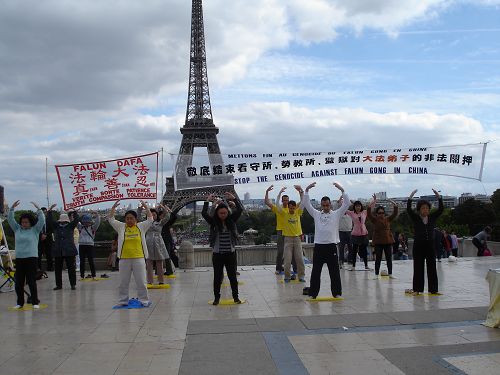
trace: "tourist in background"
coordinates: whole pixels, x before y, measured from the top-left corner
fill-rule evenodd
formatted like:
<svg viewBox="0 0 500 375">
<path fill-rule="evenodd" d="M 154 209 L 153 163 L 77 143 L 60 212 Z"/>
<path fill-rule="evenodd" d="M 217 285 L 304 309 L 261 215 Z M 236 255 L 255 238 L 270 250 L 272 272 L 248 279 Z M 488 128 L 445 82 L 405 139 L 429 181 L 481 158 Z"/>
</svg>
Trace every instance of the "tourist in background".
<svg viewBox="0 0 500 375">
<path fill-rule="evenodd" d="M 452 231 L 450 235 L 451 247 L 451 251 L 453 256 L 457 257 L 458 255 L 458 249 L 459 245 L 458 243 L 458 239 L 454 231 Z"/>
<path fill-rule="evenodd" d="M 425 264 L 427 268 L 428 289 L 430 293 L 438 293 L 438 279 L 436 267 L 435 231 L 434 231 L 437 219 L 442 214 L 444 207 L 442 198 L 437 191 L 433 189 L 434 194 L 438 198 L 439 206 L 435 212 L 430 212 L 431 206 L 430 202 L 421 199 L 417 202 L 416 213 L 412 208 L 412 198 L 418 190 L 414 190 L 410 195 L 407 202 L 407 212 L 413 224 L 414 228 L 413 261 L 414 266 L 413 285 L 413 289 L 408 289 L 405 292 L 417 295 L 423 292 L 425 283 L 424 274 Z"/>
<path fill-rule="evenodd" d="M 15 277 L 15 289 L 17 297 L 17 303 L 14 309 L 21 309 L 24 305 L 24 290 L 25 280 L 28 285 L 31 296 L 31 302 L 34 309 L 39 309 L 39 302 L 37 290 L 36 279 L 38 255 L 38 243 L 40 233 L 45 224 L 45 217 L 43 212 L 36 203 L 31 202 L 37 211 L 37 216 L 38 220 L 30 213 L 23 213 L 19 219 L 19 223 L 15 221 L 14 212 L 15 208 L 20 204 L 20 200 L 16 200 L 8 211 L 8 222 L 14 233 L 15 241 L 16 266 Z M 6 209 L 9 208 L 5 203 Z"/>
<path fill-rule="evenodd" d="M 372 241 L 375 251 L 375 279 L 379 279 L 379 273 L 382 259 L 382 255 L 384 252 L 388 271 L 389 278 L 395 278 L 392 274 L 392 247 L 394 240 L 390 227 L 391 223 L 398 215 L 398 205 L 393 201 L 389 201 L 393 206 L 393 213 L 389 216 L 385 215 L 385 208 L 381 206 L 376 207 L 375 215 L 373 215 L 372 211 L 376 204 L 376 195 L 373 193 L 373 199 L 367 209 L 367 215 L 369 219 L 373 224 Z"/>
<path fill-rule="evenodd" d="M 477 248 L 477 256 L 483 256 L 485 251 L 487 248 L 487 241 L 492 231 L 492 229 L 490 226 L 486 226 L 485 228 L 474 236 L 472 240 L 473 245 Z"/>
</svg>

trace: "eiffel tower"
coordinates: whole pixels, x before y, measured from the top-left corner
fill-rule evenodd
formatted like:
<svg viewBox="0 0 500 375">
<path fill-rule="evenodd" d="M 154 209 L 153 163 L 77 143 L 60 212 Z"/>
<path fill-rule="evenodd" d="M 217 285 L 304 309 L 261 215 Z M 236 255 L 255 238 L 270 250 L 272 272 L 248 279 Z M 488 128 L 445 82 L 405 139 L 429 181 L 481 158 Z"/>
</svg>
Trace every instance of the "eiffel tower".
<svg viewBox="0 0 500 375">
<path fill-rule="evenodd" d="M 234 187 L 234 178 L 229 175 L 188 176 L 186 170 L 193 165 L 193 153 L 196 147 L 206 149 L 211 172 L 214 166 L 224 166 L 217 138 L 219 131 L 213 122 L 209 91 L 205 46 L 202 0 L 192 0 L 190 67 L 188 95 L 185 123 L 181 129 L 182 139 L 176 165 L 174 171 L 175 177 L 166 178 L 166 192 L 163 198 L 163 203 L 169 206 L 173 211 L 177 211 L 188 203 L 205 200 L 210 193 L 220 197 L 226 192 L 230 192 L 237 197 Z"/>
</svg>

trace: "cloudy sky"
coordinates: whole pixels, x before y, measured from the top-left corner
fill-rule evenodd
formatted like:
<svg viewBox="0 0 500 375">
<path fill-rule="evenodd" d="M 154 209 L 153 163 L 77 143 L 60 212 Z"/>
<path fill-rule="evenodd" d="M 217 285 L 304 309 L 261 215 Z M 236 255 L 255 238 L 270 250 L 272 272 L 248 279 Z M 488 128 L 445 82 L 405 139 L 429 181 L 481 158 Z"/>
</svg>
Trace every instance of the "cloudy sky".
<svg viewBox="0 0 500 375">
<path fill-rule="evenodd" d="M 483 182 L 436 176 L 338 177 L 354 197 L 369 196 L 372 192 L 385 191 L 391 196 L 403 196 L 415 188 L 426 194 L 434 186 L 445 194 L 456 195 L 466 192 L 490 194 L 500 186 L 500 108 L 500 0 L 204 0 L 204 10 L 208 68 L 214 121 L 220 129 L 219 141 L 223 152 L 313 151 L 464 144 L 489 141 Z M 53 164 L 105 159 L 164 149 L 177 154 L 186 110 L 191 4 L 186 0 L 107 1 L 66 0 L 50 1 L 0 0 L 0 115 L 1 143 L 0 184 L 5 186 L 9 202 L 16 200 L 45 202 L 45 157 L 49 160 L 50 201 L 62 204 Z M 266 186 L 254 184 L 237 192 L 250 192 L 253 198 L 262 196 Z M 317 195 L 327 192 L 329 180 L 320 180 Z M 172 173 L 173 165 L 167 156 L 164 165 L 165 176 Z"/>
</svg>

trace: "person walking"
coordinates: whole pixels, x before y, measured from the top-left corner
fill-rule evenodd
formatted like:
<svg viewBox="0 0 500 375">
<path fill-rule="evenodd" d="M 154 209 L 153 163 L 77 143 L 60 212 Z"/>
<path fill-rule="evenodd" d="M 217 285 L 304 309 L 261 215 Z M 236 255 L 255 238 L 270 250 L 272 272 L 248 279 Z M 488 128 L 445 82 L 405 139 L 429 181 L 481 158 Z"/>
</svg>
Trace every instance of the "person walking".
<svg viewBox="0 0 500 375">
<path fill-rule="evenodd" d="M 79 239 L 78 237 L 79 248 L 78 246 L 80 261 L 80 275 L 82 279 L 85 278 L 85 259 L 88 259 L 91 275 L 86 276 L 89 278 L 96 279 L 96 273 L 94 261 L 95 255 L 95 250 L 94 248 L 96 232 L 100 225 L 100 217 L 96 212 L 93 217 L 89 214 L 84 214 L 78 224 L 77 228 L 79 232 Z"/>
<path fill-rule="evenodd" d="M 56 285 L 52 290 L 58 290 L 62 289 L 62 278 L 63 262 L 65 262 L 68 271 L 68 275 L 72 291 L 76 289 L 76 269 L 75 258 L 78 253 L 74 239 L 74 233 L 79 220 L 78 212 L 73 211 L 71 222 L 67 213 L 61 213 L 59 218 L 56 222 L 53 217 L 52 207 L 48 209 L 48 227 L 53 231 L 55 239 L 53 250 L 53 254 L 55 261 L 55 277 Z"/>
<path fill-rule="evenodd" d="M 233 300 L 236 304 L 240 304 L 241 300 L 239 299 L 238 284 L 236 273 L 237 261 L 235 248 L 238 238 L 236 223 L 243 211 L 242 203 L 230 193 L 226 193 L 226 198 L 234 203 L 234 210 L 230 212 L 227 203 L 220 203 L 215 207 L 214 214 L 210 216 L 209 209 L 210 203 L 215 201 L 214 195 L 209 195 L 203 206 L 202 212 L 202 216 L 210 226 L 209 239 L 209 244 L 213 251 L 212 256 L 213 270 L 214 268 L 213 288 L 214 296 L 213 305 L 218 305 L 220 301 L 220 291 L 224 273 L 223 271 L 225 267 L 231 287 Z"/>
<path fill-rule="evenodd" d="M 368 237 L 368 231 L 365 224 L 367 216 L 367 213 L 360 201 L 355 201 L 353 204 L 353 211 L 349 210 L 345 212 L 351 217 L 353 223 L 353 227 L 351 239 L 352 241 L 352 252 L 350 255 L 350 260 L 352 264 L 350 271 L 354 271 L 355 269 L 357 255 L 359 254 L 360 258 L 364 260 L 365 270 L 369 270 L 368 263 L 368 254 L 367 247 L 369 242 Z"/>
<path fill-rule="evenodd" d="M 30 290 L 32 307 L 35 309 L 40 309 L 36 280 L 38 257 L 38 243 L 40 234 L 45 224 L 45 217 L 43 212 L 36 203 L 31 202 L 37 211 L 37 221 L 31 213 L 22 213 L 19 219 L 19 223 L 15 221 L 14 212 L 15 208 L 20 204 L 20 200 L 16 200 L 8 211 L 8 215 L 7 220 L 14 233 L 16 261 L 15 282 L 15 289 L 17 297 L 17 303 L 14 309 L 21 309 L 24 305 L 24 286 L 26 281 Z"/>
<path fill-rule="evenodd" d="M 409 289 L 404 292 L 416 295 L 423 293 L 425 280 L 424 279 L 424 272 L 425 264 L 427 267 L 428 291 L 432 294 L 438 293 L 438 278 L 436 268 L 436 254 L 434 236 L 434 231 L 438 217 L 442 214 L 444 207 L 442 197 L 434 188 L 433 191 L 439 203 L 438 209 L 434 212 L 430 213 L 431 205 L 429 201 L 421 199 L 417 201 L 416 212 L 412 209 L 412 199 L 417 190 L 412 191 L 407 202 L 407 212 L 413 224 L 414 228 L 413 261 L 414 270 L 413 279 L 413 289 Z"/>
<path fill-rule="evenodd" d="M 152 304 L 149 298 L 146 282 L 146 266 L 145 261 L 148 257 L 148 250 L 145 236 L 147 231 L 151 226 L 153 222 L 153 216 L 148 206 L 144 201 L 140 201 L 143 208 L 146 212 L 147 218 L 145 221 L 139 222 L 137 212 L 133 210 L 126 211 L 124 218 L 126 222 L 121 222 L 115 219 L 115 214 L 116 208 L 120 205 L 120 201 L 116 201 L 113 205 L 108 215 L 108 221 L 118 234 L 118 244 L 117 257 L 119 260 L 119 274 L 120 278 L 118 306 L 127 306 L 129 302 L 129 286 L 131 277 L 134 276 L 139 300 L 143 307 L 148 307 Z"/>
<path fill-rule="evenodd" d="M 373 193 L 373 199 L 367 209 L 367 214 L 368 218 L 373 224 L 372 240 L 375 250 L 375 279 L 379 279 L 379 274 L 382 258 L 382 254 L 384 253 L 388 270 L 389 278 L 395 278 L 392 274 L 392 247 L 394 242 L 394 238 L 392 233 L 390 224 L 398 215 L 398 206 L 394 201 L 388 200 L 393 206 L 393 212 L 389 217 L 385 213 L 385 208 L 381 206 L 376 207 L 374 216 L 372 211 L 376 204 L 376 195 Z"/>
<path fill-rule="evenodd" d="M 316 182 L 313 183 L 307 186 L 304 194 L 302 188 L 297 185 L 296 187 L 300 194 L 305 208 L 314 219 L 315 228 L 314 237 L 313 264 L 309 292 L 309 296 L 315 299 L 319 293 L 320 288 L 321 274 L 324 263 L 326 263 L 329 271 L 330 279 L 330 286 L 333 297 L 337 298 L 342 295 L 342 288 L 338 261 L 337 248 L 337 243 L 339 243 L 339 221 L 350 205 L 349 197 L 340 184 L 334 183 L 334 186 L 341 191 L 342 195 L 340 208 L 332 211 L 330 197 L 324 196 L 321 200 L 321 212 L 312 207 L 309 196 L 309 190 L 315 186 Z"/>
</svg>

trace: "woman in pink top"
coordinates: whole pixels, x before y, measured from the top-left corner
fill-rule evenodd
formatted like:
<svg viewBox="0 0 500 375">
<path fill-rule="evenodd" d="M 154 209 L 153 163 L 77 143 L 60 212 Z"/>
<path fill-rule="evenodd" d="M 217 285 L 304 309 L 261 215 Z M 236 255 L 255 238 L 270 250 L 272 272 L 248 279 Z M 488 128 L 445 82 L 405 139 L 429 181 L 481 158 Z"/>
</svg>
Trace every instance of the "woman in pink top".
<svg viewBox="0 0 500 375">
<path fill-rule="evenodd" d="M 360 201 L 355 201 L 353 205 L 354 211 L 347 210 L 346 213 L 351 217 L 353 222 L 352 239 L 352 251 L 349 257 L 353 266 L 348 270 L 352 271 L 356 269 L 355 268 L 357 253 L 363 260 L 365 265 L 365 269 L 368 270 L 367 250 L 368 242 L 368 232 L 365 223 L 367 216 L 367 212 Z"/>
</svg>

